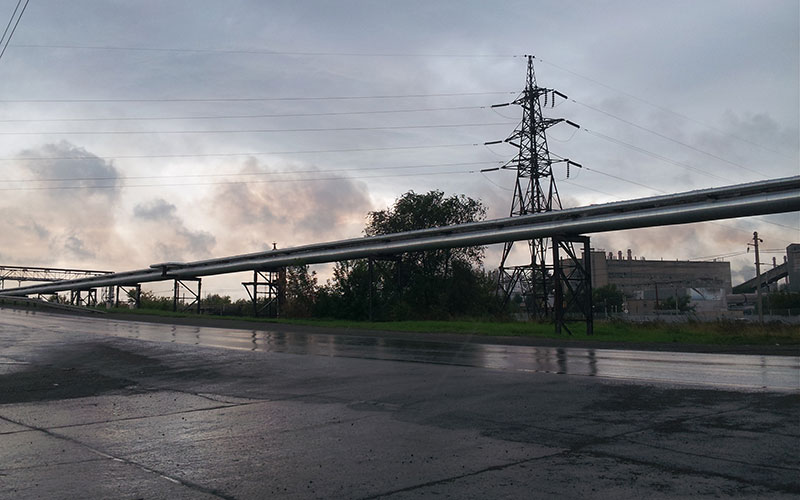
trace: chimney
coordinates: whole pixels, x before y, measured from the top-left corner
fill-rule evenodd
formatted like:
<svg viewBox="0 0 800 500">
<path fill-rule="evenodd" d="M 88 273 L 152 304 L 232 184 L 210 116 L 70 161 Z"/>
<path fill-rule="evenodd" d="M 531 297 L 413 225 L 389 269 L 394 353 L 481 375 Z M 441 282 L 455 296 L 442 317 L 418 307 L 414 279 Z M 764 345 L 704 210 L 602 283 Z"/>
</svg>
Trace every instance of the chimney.
<svg viewBox="0 0 800 500">
<path fill-rule="evenodd" d="M 627 258 L 629 261 L 632 260 L 632 253 L 631 249 L 628 249 L 627 252 Z"/>
<path fill-rule="evenodd" d="M 619 250 L 618 253 L 618 258 L 619 260 L 623 260 L 623 255 L 621 250 Z"/>
</svg>

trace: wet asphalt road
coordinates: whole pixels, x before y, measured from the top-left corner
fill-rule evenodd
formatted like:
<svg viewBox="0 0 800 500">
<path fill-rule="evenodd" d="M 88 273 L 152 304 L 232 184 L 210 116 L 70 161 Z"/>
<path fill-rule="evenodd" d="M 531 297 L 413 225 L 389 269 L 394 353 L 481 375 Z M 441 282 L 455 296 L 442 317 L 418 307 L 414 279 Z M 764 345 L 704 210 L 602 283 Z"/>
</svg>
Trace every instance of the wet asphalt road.
<svg viewBox="0 0 800 500">
<path fill-rule="evenodd" d="M 253 331 L 126 322 L 0 309 L 0 498 L 420 498 L 616 498 L 708 496 L 773 497 L 796 498 L 800 493 L 800 358 L 787 356 L 751 356 L 490 345 L 346 335 L 276 331 Z"/>
<path fill-rule="evenodd" d="M 120 321 L 77 316 L 39 315 L 38 324 L 54 332 L 78 331 L 104 336 L 108 335 L 143 340 L 242 350 L 324 356 L 345 357 L 466 366 L 493 369 L 611 378 L 642 382 L 662 382 L 719 388 L 758 389 L 788 391 L 800 389 L 800 357 L 597 349 L 493 345 L 480 343 L 428 341 L 398 337 L 379 338 L 355 334 L 341 335 L 283 332 L 277 324 L 274 331 L 230 329 L 200 326 L 168 325 L 131 321 Z M 8 325 L 24 326 L 30 316 L 20 313 L 5 316 L 4 320 Z"/>
</svg>

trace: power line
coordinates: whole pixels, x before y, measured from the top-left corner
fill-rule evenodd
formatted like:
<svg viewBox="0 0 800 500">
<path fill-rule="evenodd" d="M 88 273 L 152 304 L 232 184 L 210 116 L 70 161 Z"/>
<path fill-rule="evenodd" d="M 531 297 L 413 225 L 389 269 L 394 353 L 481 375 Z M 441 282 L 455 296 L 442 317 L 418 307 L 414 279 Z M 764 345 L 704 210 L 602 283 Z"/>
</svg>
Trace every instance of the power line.
<svg viewBox="0 0 800 500">
<path fill-rule="evenodd" d="M 666 191 L 649 186 L 632 180 L 617 176 L 604 172 L 584 166 L 581 166 L 582 169 L 592 172 L 621 181 L 626 182 L 630 184 L 645 188 L 662 194 L 668 194 L 668 192 Z"/>
<path fill-rule="evenodd" d="M 516 122 L 497 122 L 495 123 L 487 123 L 416 125 L 388 126 L 309 128 L 263 129 L 210 130 L 160 130 L 138 131 L 40 131 L 34 132 L 28 131 L 6 132 L 0 132 L 0 135 L 10 136 L 29 135 L 133 135 L 156 134 L 227 134 L 250 133 L 285 133 L 349 131 L 392 130 L 417 129 L 456 128 L 462 128 L 492 126 L 509 126 Z"/>
<path fill-rule="evenodd" d="M 703 170 L 688 164 L 680 162 L 659 154 L 640 147 L 598 132 L 593 131 L 584 127 L 583 130 L 589 134 L 613 143 L 641 153 L 666 162 L 719 180 L 726 181 L 730 180 L 723 177 Z"/>
<path fill-rule="evenodd" d="M 572 162 L 569 162 L 576 167 L 591 172 L 613 178 L 617 180 L 649 189 L 662 194 L 669 194 L 667 192 L 657 188 L 625 178 L 613 175 Z M 800 228 L 797 228 L 767 220 L 762 217 L 755 217 L 760 221 L 767 224 L 790 229 L 800 232 Z M 595 189 L 591 188 L 573 182 L 565 181 L 567 182 L 583 188 L 611 196 L 618 199 L 623 199 L 615 195 Z M 738 230 L 749 234 L 749 232 L 732 226 L 727 226 L 718 222 L 710 221 L 709 223 Z M 566 161 L 566 159 L 553 154 L 556 157 Z"/>
<path fill-rule="evenodd" d="M 425 57 L 448 58 L 511 58 L 519 56 L 511 54 L 458 54 L 436 53 L 398 53 L 336 52 L 328 51 L 324 52 L 304 51 L 277 51 L 258 49 L 223 49 L 201 48 L 153 47 L 109 46 L 65 44 L 15 44 L 14 47 L 39 49 L 43 48 L 50 49 L 121 51 L 156 52 L 162 52 L 210 54 L 248 54 L 278 56 L 304 56 L 367 57 Z"/>
<path fill-rule="evenodd" d="M 377 110 L 333 112 L 297 113 L 250 114 L 191 116 L 156 116 L 134 117 L 100 117 L 66 118 L 22 119 L 0 119 L 0 123 L 39 122 L 82 122 L 105 121 L 149 121 L 172 120 L 205 120 L 228 119 L 272 118 L 295 117 L 308 117 L 385 114 L 445 111 L 487 109 L 489 106 L 454 106 L 452 107 L 418 108 L 406 109 Z"/>
<path fill-rule="evenodd" d="M 565 72 L 608 89 L 632 99 L 648 105 L 662 111 L 702 126 L 714 131 L 724 136 L 738 140 L 772 153 L 781 154 L 780 152 L 744 138 L 726 132 L 718 128 L 663 106 L 656 104 L 630 93 L 614 87 L 556 64 L 537 57 L 539 61 Z"/>
<path fill-rule="evenodd" d="M 262 184 L 317 181 L 343 181 L 359 179 L 396 178 L 398 177 L 446 175 L 463 174 L 476 174 L 481 172 L 478 170 L 461 170 L 459 171 L 410 173 L 400 174 L 385 174 L 365 176 L 329 177 L 311 177 L 295 179 L 254 180 L 236 181 L 223 181 L 192 183 L 152 184 L 115 185 L 115 184 L 95 186 L 56 186 L 21 188 L 0 188 L 0 191 L 41 191 L 64 190 L 87 189 L 117 189 L 140 188 L 175 187 L 202 186 L 249 184 Z"/>
<path fill-rule="evenodd" d="M 764 220 L 763 217 L 759 217 L 758 219 L 765 223 L 788 229 L 790 229 L 800 233 L 800 228 L 787 225 L 775 222 L 769 221 Z"/>
<path fill-rule="evenodd" d="M 6 39 L 6 37 L 9 27 L 14 19 L 21 2 L 21 0 L 18 0 L 17 4 L 7 25 L 3 33 L 3 35 L 0 39 L 0 43 L 3 43 L 2 49 L 0 52 L 0 58 L 1 60 L 14 34 L 29 2 L 29 0 L 26 0 L 21 10 L 20 10 L 13 27 L 10 33 Z M 5 39 L 4 44 L 2 39 Z"/>
<path fill-rule="evenodd" d="M 633 184 L 662 193 L 666 193 L 666 192 L 653 187 L 638 183 L 619 177 L 614 176 L 600 171 L 582 166 L 584 170 L 611 177 L 621 181 Z M 610 196 L 618 200 L 622 200 L 623 198 L 614 194 L 594 188 L 582 185 L 564 178 L 562 181 L 581 188 Z M 744 230 L 735 226 L 724 224 L 723 222 L 713 221 L 707 221 L 707 223 L 719 226 L 727 229 L 731 229 L 745 233 L 750 234 L 749 230 Z M 766 220 L 762 217 L 754 217 L 763 223 L 795 230 L 800 232 L 800 228 L 796 228 Z"/>
<path fill-rule="evenodd" d="M 619 200 L 623 198 L 618 196 L 611 193 L 594 188 L 582 185 L 568 179 L 561 179 L 560 182 L 564 182 L 575 186 L 584 189 L 602 194 L 606 195 Z"/>
<path fill-rule="evenodd" d="M 578 101 L 574 99 L 570 99 L 571 101 L 602 114 L 615 119 L 639 129 L 647 132 L 674 143 L 716 159 L 760 175 L 764 177 L 769 177 L 764 174 L 755 170 L 735 162 L 731 161 L 713 153 L 701 149 L 678 140 L 648 128 L 587 104 Z"/>
<path fill-rule="evenodd" d="M 738 252 L 733 252 L 722 254 L 707 256 L 695 257 L 688 260 L 697 260 L 718 259 L 722 259 L 741 255 L 745 255 L 748 251 L 736 251 Z M 760 253 L 784 253 L 787 251 L 784 249 L 770 249 L 766 250 L 760 250 Z"/>
<path fill-rule="evenodd" d="M 313 150 L 294 150 L 263 152 L 244 152 L 210 153 L 169 154 L 119 155 L 98 156 L 94 155 L 72 156 L 50 156 L 28 157 L 8 157 L 0 158 L 0 161 L 37 161 L 70 160 L 74 161 L 93 160 L 140 159 L 171 158 L 225 157 L 242 157 L 299 154 L 338 153 L 410 150 L 468 147 L 478 147 L 478 143 L 457 143 L 455 144 L 421 145 L 388 147 L 356 148 L 325 149 Z"/>
<path fill-rule="evenodd" d="M 7 24 L 1 37 L 0 38 L 0 44 L 1 42 L 2 44 L 5 39 L 11 25 L 14 20 L 21 3 L 21 0 L 18 0 L 14 10 Z"/>
<path fill-rule="evenodd" d="M 504 162 L 490 161 L 480 161 L 478 162 L 462 162 L 431 164 L 372 167 L 354 167 L 318 170 L 319 169 L 257 172 L 214 173 L 194 174 L 180 174 L 149 176 L 113 176 L 91 177 L 52 178 L 38 179 L 12 179 L 0 180 L 0 182 L 17 183 L 82 181 L 121 180 L 163 179 L 182 178 L 225 177 L 247 177 L 275 175 L 340 172 L 374 170 L 391 170 L 444 167 L 474 165 L 500 164 Z M 6 188 L 11 191 L 16 188 Z M 27 188 L 18 188 L 22 190 Z"/>
<path fill-rule="evenodd" d="M 238 98 L 228 97 L 176 98 L 122 98 L 48 99 L 1 99 L 0 103 L 124 103 L 129 102 L 133 103 L 198 102 L 239 102 L 296 101 L 341 100 L 395 99 L 413 98 L 448 97 L 515 94 L 515 92 L 501 91 L 443 93 L 427 94 L 408 94 L 353 96 L 306 96 L 284 97 L 242 97 Z"/>
</svg>

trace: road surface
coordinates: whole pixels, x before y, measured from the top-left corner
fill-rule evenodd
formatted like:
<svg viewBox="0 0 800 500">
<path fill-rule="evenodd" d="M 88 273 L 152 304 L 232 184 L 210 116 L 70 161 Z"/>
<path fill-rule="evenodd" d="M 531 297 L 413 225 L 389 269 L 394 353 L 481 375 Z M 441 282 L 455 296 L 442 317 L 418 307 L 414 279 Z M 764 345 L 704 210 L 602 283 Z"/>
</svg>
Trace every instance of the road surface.
<svg viewBox="0 0 800 500">
<path fill-rule="evenodd" d="M 318 332 L 238 330 L 129 322 L 0 309 L 0 498 L 420 498 L 616 498 L 710 496 L 762 496 L 796 498 L 800 493 L 800 358 L 792 356 L 758 356 L 489 345 L 470 339 L 464 342 L 425 341 L 398 336 L 330 335 Z"/>
</svg>

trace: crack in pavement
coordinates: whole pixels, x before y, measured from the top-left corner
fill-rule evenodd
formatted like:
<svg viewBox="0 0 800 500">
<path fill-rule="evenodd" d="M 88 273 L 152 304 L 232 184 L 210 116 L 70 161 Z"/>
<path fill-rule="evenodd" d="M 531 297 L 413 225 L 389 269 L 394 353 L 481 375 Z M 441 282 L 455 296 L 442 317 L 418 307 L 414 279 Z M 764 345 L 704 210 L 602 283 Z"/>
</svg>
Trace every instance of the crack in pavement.
<svg viewBox="0 0 800 500">
<path fill-rule="evenodd" d="M 678 450 L 669 447 L 650 444 L 630 439 L 624 439 L 631 443 L 655 449 L 697 457 L 734 463 L 755 467 L 770 469 L 776 469 L 796 472 L 800 473 L 800 468 L 792 467 L 786 467 L 778 465 L 751 463 L 746 461 L 728 458 L 712 456 L 700 453 Z"/>
<path fill-rule="evenodd" d="M 70 465 L 100 461 L 104 459 L 103 457 L 70 461 L 58 462 L 46 464 L 14 467 L 0 468 L 0 471 L 12 471 L 28 470 L 51 467 L 53 466 Z M 33 429 L 25 431 L 28 432 L 37 432 Z M 6 475 L 1 472 L 0 475 Z"/>
<path fill-rule="evenodd" d="M 787 487 L 776 485 L 771 482 L 752 480 L 720 472 L 708 471 L 698 471 L 688 467 L 669 465 L 665 465 L 655 462 L 618 455 L 610 452 L 592 451 L 588 450 L 582 453 L 593 456 L 610 458 L 624 462 L 651 467 L 668 472 L 673 473 L 678 472 L 695 476 L 704 477 L 712 476 L 721 478 L 744 484 L 763 487 L 769 490 L 795 494 L 800 493 L 800 486 Z"/>
<path fill-rule="evenodd" d="M 488 472 L 496 471 L 546 458 L 557 456 L 568 452 L 568 450 L 553 453 L 539 457 L 530 458 L 509 463 L 487 467 L 476 471 L 418 484 L 365 497 L 362 497 L 358 500 L 373 500 L 379 498 L 416 490 L 422 488 L 450 482 L 465 478 L 479 475 Z"/>
<path fill-rule="evenodd" d="M 755 481 L 751 481 L 731 475 L 704 471 L 698 471 L 688 468 L 684 468 L 664 466 L 658 463 L 635 459 L 607 452 L 600 452 L 586 449 L 593 446 L 611 443 L 619 439 L 635 443 L 624 436 L 678 423 L 744 410 L 753 405 L 745 405 L 744 407 L 707 413 L 683 418 L 672 419 L 632 430 L 604 437 L 598 437 L 586 442 L 574 445 L 562 451 L 537 457 L 521 460 L 511 463 L 492 466 L 476 471 L 422 483 L 361 498 L 360 500 L 370 500 L 408 492 L 427 487 L 451 482 L 485 473 L 503 470 L 510 467 L 556 457 L 561 455 L 568 456 L 590 455 L 610 458 L 624 462 L 651 467 L 670 472 L 678 471 L 696 476 L 704 477 L 711 475 L 739 483 L 763 487 L 775 491 L 797 493 L 798 489 L 777 487 L 771 484 Z M 714 460 L 727 460 L 722 458 L 699 455 Z M 589 437 L 586 433 L 569 433 Z M 675 450 L 669 450 L 677 453 L 694 454 Z M 791 472 L 797 469 L 788 468 Z M 759 467 L 772 467 L 763 465 Z"/>
<path fill-rule="evenodd" d="M 163 479 L 196 491 L 211 495 L 224 500 L 236 500 L 235 497 L 225 494 L 214 489 L 208 488 L 194 482 L 170 476 L 163 472 L 140 463 L 104 452 L 85 443 L 79 440 L 53 432 L 47 429 L 34 426 L 15 421 L 6 417 L 0 417 L 9 422 L 26 427 L 33 431 L 38 431 L 48 436 L 78 445 L 103 458 L 111 460 L 138 468 L 149 473 L 154 474 Z"/>
</svg>

